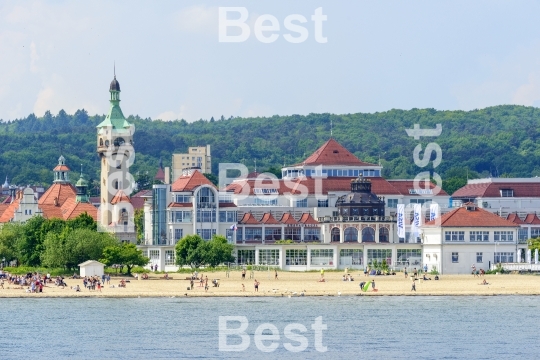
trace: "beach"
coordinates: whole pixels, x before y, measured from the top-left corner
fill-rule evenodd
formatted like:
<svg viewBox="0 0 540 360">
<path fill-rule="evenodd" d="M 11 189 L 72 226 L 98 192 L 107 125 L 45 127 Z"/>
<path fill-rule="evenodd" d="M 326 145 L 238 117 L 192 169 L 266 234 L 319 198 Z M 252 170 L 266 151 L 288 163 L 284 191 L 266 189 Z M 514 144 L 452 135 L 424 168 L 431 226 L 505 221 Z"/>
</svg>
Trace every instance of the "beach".
<svg viewBox="0 0 540 360">
<path fill-rule="evenodd" d="M 187 297 L 298 296 L 359 296 L 437 295 L 464 296 L 477 295 L 481 296 L 492 295 L 540 295 L 540 276 L 532 274 L 523 275 L 517 274 L 501 274 L 478 277 L 471 275 L 441 275 L 439 280 L 434 280 L 434 275 L 426 275 L 433 280 L 423 281 L 420 276 L 416 282 L 416 291 L 411 291 L 412 281 L 401 273 L 388 276 L 366 276 L 359 272 L 349 272 L 355 281 L 342 281 L 343 272 L 328 272 L 324 274 L 325 282 L 319 282 L 321 274 L 313 272 L 278 272 L 278 280 L 274 280 L 274 272 L 259 271 L 253 272 L 254 278 L 250 278 L 250 271 L 246 275 L 246 280 L 241 280 L 241 271 L 231 271 L 228 278 L 226 272 L 214 272 L 206 273 L 202 272 L 203 276 L 209 279 L 207 292 L 196 280 L 193 290 L 186 290 L 190 285 L 189 274 L 181 273 L 169 274 L 170 280 L 163 279 L 163 274 L 149 274 L 149 280 L 141 280 L 131 277 L 112 277 L 110 283 L 103 286 L 101 291 L 84 289 L 82 279 L 64 279 L 68 286 L 63 288 L 48 283 L 41 293 L 29 293 L 17 286 L 5 282 L 4 289 L 0 289 L 0 298 L 15 297 Z M 375 280 L 376 292 L 370 287 L 367 292 L 360 291 L 359 282 Z M 220 287 L 213 287 L 211 283 L 212 279 L 219 279 Z M 258 292 L 253 291 L 255 278 L 260 283 Z M 129 280 L 124 288 L 118 286 L 121 279 Z M 82 289 L 79 293 L 70 288 L 77 285 Z M 480 285 L 485 278 L 488 285 Z M 246 288 L 242 292 L 242 283 Z"/>
</svg>

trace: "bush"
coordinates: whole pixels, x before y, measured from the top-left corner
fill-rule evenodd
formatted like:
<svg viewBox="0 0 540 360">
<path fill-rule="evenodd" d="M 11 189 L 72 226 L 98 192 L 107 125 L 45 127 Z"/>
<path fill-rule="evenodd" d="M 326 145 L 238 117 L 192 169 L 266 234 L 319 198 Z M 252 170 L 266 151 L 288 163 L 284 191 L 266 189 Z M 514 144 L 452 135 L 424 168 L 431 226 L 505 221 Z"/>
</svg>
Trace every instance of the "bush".
<svg viewBox="0 0 540 360">
<path fill-rule="evenodd" d="M 73 275 L 73 271 L 65 269 L 59 268 L 50 268 L 50 269 L 42 267 L 30 267 L 23 266 L 19 267 L 5 267 L 3 270 L 11 274 L 18 275 L 24 275 L 28 273 L 32 273 L 36 272 L 40 274 L 50 274 L 52 277 L 64 275 L 69 275 L 69 276 Z"/>
<path fill-rule="evenodd" d="M 439 271 L 438 273 L 437 269 L 435 265 L 433 266 L 432 267 L 432 268 L 429 274 L 432 275 L 439 275 Z"/>
<path fill-rule="evenodd" d="M 133 273 L 139 274 L 148 273 L 151 271 L 149 270 L 139 266 L 135 266 L 137 267 L 133 267 L 131 271 Z"/>
</svg>

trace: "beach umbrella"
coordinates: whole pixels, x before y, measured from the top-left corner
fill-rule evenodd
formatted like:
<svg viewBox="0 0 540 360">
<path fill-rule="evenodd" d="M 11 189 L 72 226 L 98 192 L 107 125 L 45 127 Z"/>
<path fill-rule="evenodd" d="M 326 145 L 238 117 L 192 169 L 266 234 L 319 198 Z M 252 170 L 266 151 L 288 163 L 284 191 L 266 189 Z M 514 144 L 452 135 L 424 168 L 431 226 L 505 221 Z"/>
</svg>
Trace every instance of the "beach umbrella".
<svg viewBox="0 0 540 360">
<path fill-rule="evenodd" d="M 527 251 L 527 263 L 531 264 L 531 251 L 529 248 Z"/>
<path fill-rule="evenodd" d="M 538 249 L 535 249 L 535 254 L 534 258 L 535 264 L 538 264 L 539 256 L 539 254 Z"/>
</svg>

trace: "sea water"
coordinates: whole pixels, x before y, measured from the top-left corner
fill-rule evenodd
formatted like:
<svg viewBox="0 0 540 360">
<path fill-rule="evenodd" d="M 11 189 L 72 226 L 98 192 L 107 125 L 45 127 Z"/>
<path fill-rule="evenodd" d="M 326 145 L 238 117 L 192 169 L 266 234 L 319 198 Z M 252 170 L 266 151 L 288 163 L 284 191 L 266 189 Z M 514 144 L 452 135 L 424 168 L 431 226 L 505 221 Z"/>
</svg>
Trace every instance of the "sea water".
<svg viewBox="0 0 540 360">
<path fill-rule="evenodd" d="M 0 299 L 0 359 L 182 359 L 186 358 L 289 359 L 482 359 L 534 359 L 540 354 L 540 347 L 538 339 L 540 298 L 532 296 L 478 296 L 474 297 L 428 296 L 385 297 L 381 296 L 325 297 L 231 298 L 41 298 Z M 250 322 L 246 332 L 250 337 L 250 346 L 243 352 L 224 352 L 219 350 L 219 316 L 243 316 Z M 252 339 L 255 329 L 263 323 L 273 324 L 280 332 L 279 347 L 272 353 L 261 352 Z M 303 334 L 309 342 L 306 351 L 291 354 L 284 346 L 283 328 L 292 323 L 302 323 L 308 330 Z M 327 327 L 322 333 L 322 344 L 328 350 L 324 354 L 315 349 L 314 331 L 310 327 L 318 316 Z M 228 339 L 230 343 L 240 343 L 240 337 Z"/>
</svg>

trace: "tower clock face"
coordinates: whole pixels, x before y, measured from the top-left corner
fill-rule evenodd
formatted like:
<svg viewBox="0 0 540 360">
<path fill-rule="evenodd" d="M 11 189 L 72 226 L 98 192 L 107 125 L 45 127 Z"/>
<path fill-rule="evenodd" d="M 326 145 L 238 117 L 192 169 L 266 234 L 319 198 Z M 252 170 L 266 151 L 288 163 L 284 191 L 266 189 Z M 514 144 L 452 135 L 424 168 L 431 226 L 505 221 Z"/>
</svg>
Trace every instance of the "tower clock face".
<svg viewBox="0 0 540 360">
<path fill-rule="evenodd" d="M 117 146 L 121 146 L 125 144 L 125 140 L 123 138 L 119 137 L 114 140 L 114 145 Z"/>
<path fill-rule="evenodd" d="M 109 146 L 110 143 L 109 140 L 106 140 L 105 142 L 105 146 Z"/>
</svg>

